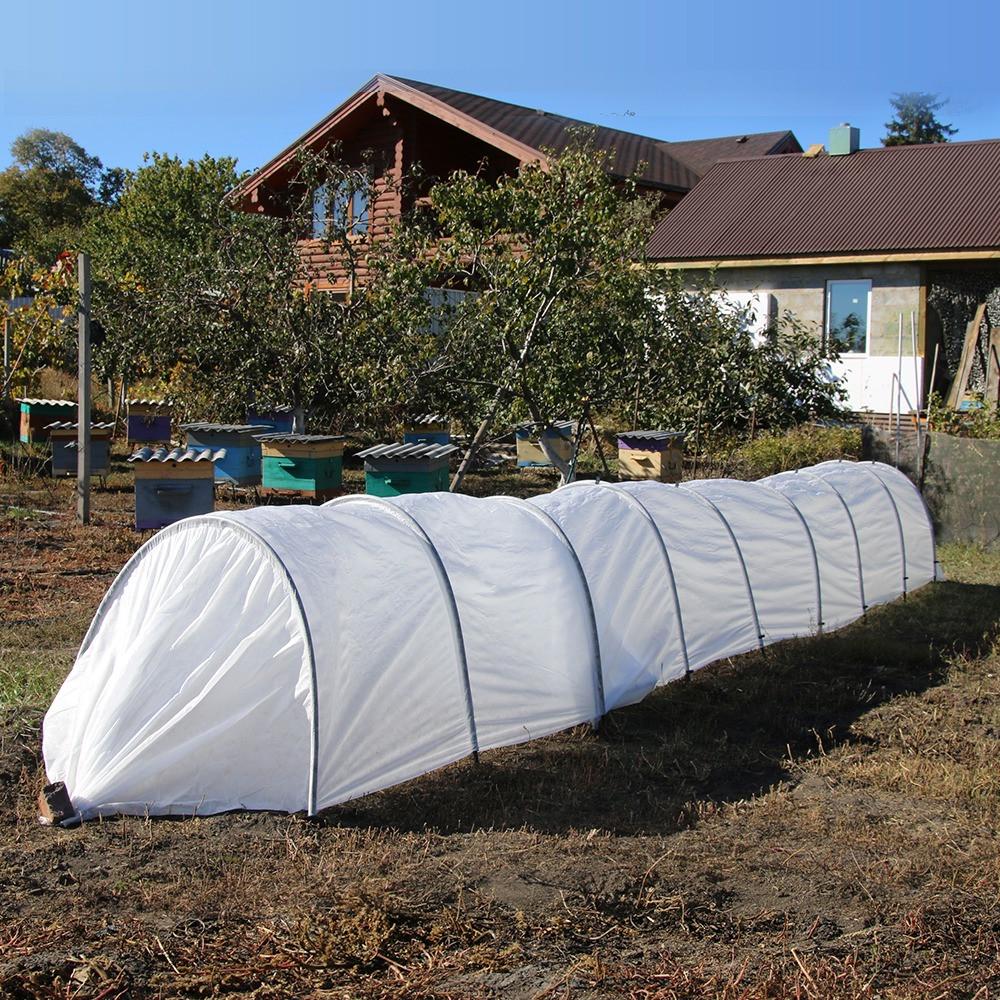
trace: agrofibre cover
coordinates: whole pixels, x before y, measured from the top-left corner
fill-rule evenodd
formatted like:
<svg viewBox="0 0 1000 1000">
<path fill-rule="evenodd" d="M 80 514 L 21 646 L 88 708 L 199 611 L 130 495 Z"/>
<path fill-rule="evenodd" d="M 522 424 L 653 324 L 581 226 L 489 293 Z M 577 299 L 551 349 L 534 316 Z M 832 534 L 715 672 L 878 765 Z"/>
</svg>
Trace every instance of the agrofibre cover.
<svg viewBox="0 0 1000 1000">
<path fill-rule="evenodd" d="M 316 812 L 409 779 L 477 751 L 527 741 L 594 719 L 714 660 L 788 638 L 838 628 L 936 577 L 933 530 L 917 489 L 896 469 L 876 463 L 830 462 L 752 483 L 709 479 L 681 484 L 580 482 L 528 500 L 439 493 L 393 497 L 349 496 L 318 506 L 267 507 L 188 518 L 163 530 L 136 552 L 105 595 L 67 679 L 44 719 L 44 753 L 49 781 L 63 781 L 83 818 L 120 813 L 204 814 L 240 808 Z"/>
</svg>

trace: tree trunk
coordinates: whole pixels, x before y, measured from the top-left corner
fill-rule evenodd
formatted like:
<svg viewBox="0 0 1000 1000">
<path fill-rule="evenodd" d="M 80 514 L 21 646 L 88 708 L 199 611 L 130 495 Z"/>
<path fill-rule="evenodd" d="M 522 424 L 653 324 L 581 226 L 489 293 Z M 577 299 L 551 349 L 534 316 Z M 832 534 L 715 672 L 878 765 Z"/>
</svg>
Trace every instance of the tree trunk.
<svg viewBox="0 0 1000 1000">
<path fill-rule="evenodd" d="M 497 390 L 489 412 L 481 422 L 472 440 L 469 445 L 457 471 L 449 486 L 449 492 L 457 492 L 467 472 L 471 466 L 478 449 L 488 433 L 495 419 L 505 392 L 504 388 L 502 387 Z"/>
</svg>

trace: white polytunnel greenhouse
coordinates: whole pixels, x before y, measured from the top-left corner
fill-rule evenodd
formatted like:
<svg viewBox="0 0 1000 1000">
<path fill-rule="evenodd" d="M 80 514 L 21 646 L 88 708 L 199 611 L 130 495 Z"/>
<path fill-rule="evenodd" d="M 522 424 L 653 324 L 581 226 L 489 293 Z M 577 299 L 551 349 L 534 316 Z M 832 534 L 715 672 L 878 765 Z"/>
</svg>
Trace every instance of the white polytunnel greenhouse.
<svg viewBox="0 0 1000 1000">
<path fill-rule="evenodd" d="M 919 493 L 903 475 L 885 464 L 830 462 L 754 482 L 703 480 L 680 484 L 580 482 L 528 500 L 435 493 L 383 498 L 350 495 L 321 506 L 266 507 L 187 518 L 161 531 L 139 549 L 111 585 L 82 644 L 76 663 L 44 719 L 44 754 L 49 780 L 64 782 L 80 815 L 212 813 L 240 808 L 315 812 L 413 778 L 478 751 L 528 741 L 602 716 L 707 663 L 773 642 L 837 628 L 935 578 L 934 533 Z"/>
</svg>

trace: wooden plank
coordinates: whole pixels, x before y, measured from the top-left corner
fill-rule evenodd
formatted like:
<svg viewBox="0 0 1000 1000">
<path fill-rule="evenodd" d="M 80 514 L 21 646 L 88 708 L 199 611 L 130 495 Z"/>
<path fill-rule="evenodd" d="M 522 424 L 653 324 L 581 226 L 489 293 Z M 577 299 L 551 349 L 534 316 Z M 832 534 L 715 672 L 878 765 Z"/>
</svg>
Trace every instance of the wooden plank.
<svg viewBox="0 0 1000 1000">
<path fill-rule="evenodd" d="M 969 378 L 975 358 L 977 346 L 980 334 L 980 329 L 986 308 L 986 303 L 981 303 L 977 308 L 973 319 L 967 326 L 961 357 L 955 376 L 951 384 L 947 398 L 947 404 L 949 408 L 956 409 L 962 400 L 966 392 Z"/>
<path fill-rule="evenodd" d="M 207 460 L 193 461 L 189 460 L 182 462 L 161 462 L 155 461 L 145 462 L 137 461 L 129 464 L 133 468 L 136 479 L 145 480 L 187 480 L 214 479 L 214 466 L 212 462 Z"/>
<path fill-rule="evenodd" d="M 344 445 L 343 441 L 310 442 L 266 442 L 261 443 L 263 457 L 316 458 L 329 458 L 342 456 Z"/>
<path fill-rule="evenodd" d="M 989 337 L 987 373 L 985 391 L 985 402 L 996 405 L 1000 398 L 1000 328 L 991 328 Z"/>
</svg>

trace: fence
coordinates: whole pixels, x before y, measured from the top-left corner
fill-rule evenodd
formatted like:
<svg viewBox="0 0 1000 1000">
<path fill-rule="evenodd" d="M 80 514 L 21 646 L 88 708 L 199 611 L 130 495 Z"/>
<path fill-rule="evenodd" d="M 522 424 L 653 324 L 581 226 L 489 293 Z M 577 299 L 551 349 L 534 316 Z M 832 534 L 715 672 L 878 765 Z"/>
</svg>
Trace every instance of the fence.
<svg viewBox="0 0 1000 1000">
<path fill-rule="evenodd" d="M 922 457 L 918 449 L 916 435 L 911 432 L 900 435 L 899 467 L 921 490 L 934 521 L 938 543 L 971 543 L 987 549 L 1000 549 L 1000 496 L 996 485 L 1000 482 L 1000 441 L 961 437 L 934 432 L 921 435 Z M 864 453 L 866 458 L 894 464 L 896 441 L 895 434 L 871 426 L 864 431 Z"/>
</svg>

